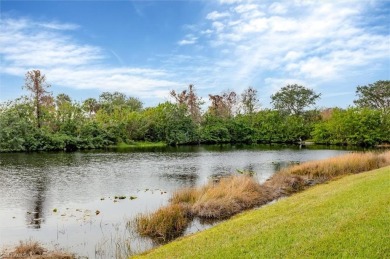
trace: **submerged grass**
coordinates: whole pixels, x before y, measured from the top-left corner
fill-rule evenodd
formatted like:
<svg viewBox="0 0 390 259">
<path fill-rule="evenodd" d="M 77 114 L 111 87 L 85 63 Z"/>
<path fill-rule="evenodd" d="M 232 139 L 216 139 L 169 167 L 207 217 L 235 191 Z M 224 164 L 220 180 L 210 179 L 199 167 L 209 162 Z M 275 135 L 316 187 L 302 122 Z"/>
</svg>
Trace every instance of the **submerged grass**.
<svg viewBox="0 0 390 259">
<path fill-rule="evenodd" d="M 137 223 L 137 229 L 141 235 L 146 235 L 152 237 L 159 237 L 165 239 L 170 239 L 176 237 L 182 233 L 187 225 L 191 217 L 219 219 L 226 218 L 245 210 L 265 204 L 278 198 L 298 192 L 318 183 L 321 183 L 345 175 L 358 173 L 382 167 L 390 164 L 390 151 L 382 153 L 369 152 L 365 153 L 353 153 L 333 158 L 318 161 L 314 161 L 292 166 L 282 170 L 275 174 L 263 184 L 259 184 L 255 179 L 247 175 L 229 176 L 231 177 L 223 178 L 218 183 L 210 182 L 205 187 L 184 189 L 174 193 L 168 206 L 164 207 L 153 213 L 145 215 L 141 215 L 136 219 Z"/>
<path fill-rule="evenodd" d="M 390 167 L 385 167 L 377 170 L 348 176 L 325 185 L 319 185 L 260 209 L 246 212 L 239 215 L 212 228 L 178 240 L 150 251 L 138 258 L 299 258 L 390 258 L 390 246 L 389 242 L 390 224 L 389 220 L 390 200 Z"/>
</svg>

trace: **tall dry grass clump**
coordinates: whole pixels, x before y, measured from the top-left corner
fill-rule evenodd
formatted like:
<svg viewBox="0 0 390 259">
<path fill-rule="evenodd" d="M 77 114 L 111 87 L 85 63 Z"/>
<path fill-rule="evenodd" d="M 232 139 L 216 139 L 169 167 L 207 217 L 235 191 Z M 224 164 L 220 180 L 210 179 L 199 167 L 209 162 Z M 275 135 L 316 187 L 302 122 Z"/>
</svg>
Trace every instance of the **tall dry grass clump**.
<svg viewBox="0 0 390 259">
<path fill-rule="evenodd" d="M 14 256 L 23 256 L 42 255 L 45 251 L 45 250 L 38 242 L 29 240 L 29 241 L 22 242 L 21 240 L 19 245 L 15 247 L 15 249 L 13 253 Z"/>
<path fill-rule="evenodd" d="M 306 188 L 306 187 L 312 183 L 305 176 L 295 175 L 285 172 L 279 172 L 275 174 L 263 184 L 264 187 L 268 187 L 272 195 L 273 199 L 279 198 L 302 190 Z"/>
<path fill-rule="evenodd" d="M 238 213 L 244 210 L 265 204 L 276 199 L 305 189 L 312 185 L 330 180 L 341 175 L 353 174 L 371 170 L 390 165 L 390 151 L 383 153 L 368 152 L 366 153 L 352 153 L 337 157 L 318 161 L 308 162 L 283 169 L 275 174 L 263 184 L 259 184 L 255 179 L 248 175 L 240 175 L 223 178 L 217 183 L 211 182 L 200 188 L 189 188 L 178 191 L 173 194 L 169 205 L 160 209 L 154 213 L 139 216 L 136 220 L 137 229 L 140 234 L 152 237 L 159 237 L 165 240 L 179 236 L 184 231 L 192 217 L 211 218 L 218 219 L 225 218 Z"/>
<path fill-rule="evenodd" d="M 173 193 L 173 194 L 170 200 L 171 204 L 188 204 L 192 205 L 193 204 L 197 201 L 199 197 L 203 192 L 203 189 L 205 188 L 198 189 L 200 188 L 184 188 Z"/>
<path fill-rule="evenodd" d="M 39 242 L 31 240 L 26 241 L 20 241 L 19 245 L 14 248 L 12 252 L 11 252 L 6 255 L 0 255 L 0 258 L 7 259 L 27 258 L 34 259 L 74 259 L 77 257 L 73 254 L 59 251 L 48 251 L 44 248 L 42 246 Z"/>
<path fill-rule="evenodd" d="M 135 220 L 136 226 L 137 231 L 143 236 L 148 236 L 154 238 L 159 238 L 164 240 L 168 240 L 176 237 L 181 235 L 189 224 L 188 207 L 177 204 L 172 204 L 161 208 L 154 213 L 142 214 L 138 215 Z"/>
<path fill-rule="evenodd" d="M 272 199 L 272 196 L 267 188 L 262 187 L 255 179 L 249 176 L 241 175 L 221 179 L 220 183 L 214 184 L 210 183 L 204 188 L 202 193 L 193 205 L 191 210 L 194 215 L 207 218 L 225 218 L 247 209 L 266 203 Z"/>
<path fill-rule="evenodd" d="M 352 153 L 336 157 L 318 161 L 314 161 L 308 162 L 283 169 L 279 172 L 295 175 L 305 176 L 310 179 L 314 179 L 320 182 L 326 181 L 338 176 L 350 174 L 354 174 L 379 168 L 385 166 L 390 165 L 390 151 L 380 154 L 375 152 L 359 153 Z"/>
</svg>

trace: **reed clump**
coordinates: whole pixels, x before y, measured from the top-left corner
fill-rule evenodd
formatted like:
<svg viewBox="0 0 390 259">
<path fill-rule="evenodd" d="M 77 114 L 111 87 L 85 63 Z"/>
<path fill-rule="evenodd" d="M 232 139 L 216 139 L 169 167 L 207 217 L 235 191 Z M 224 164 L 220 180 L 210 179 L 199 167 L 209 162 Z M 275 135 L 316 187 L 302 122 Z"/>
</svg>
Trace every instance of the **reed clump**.
<svg viewBox="0 0 390 259">
<path fill-rule="evenodd" d="M 29 241 L 20 241 L 19 245 L 18 245 L 14 248 L 12 252 L 5 254 L 0 258 L 9 259 L 23 258 L 40 259 L 74 259 L 77 257 L 73 254 L 60 251 L 48 251 L 44 248 L 42 246 L 39 242 L 31 240 L 27 240 Z"/>
<path fill-rule="evenodd" d="M 267 203 L 273 198 L 268 188 L 263 187 L 252 177 L 245 175 L 240 175 L 221 179 L 219 183 L 216 184 L 210 183 L 206 186 L 198 197 L 196 201 L 191 208 L 192 215 L 206 218 L 225 218 L 247 209 Z"/>
<path fill-rule="evenodd" d="M 279 173 L 303 176 L 309 179 L 319 182 L 323 182 L 339 176 L 350 174 L 354 174 L 375 169 L 389 165 L 390 165 L 390 151 L 383 153 L 368 152 L 366 153 L 352 153 L 340 156 L 319 161 L 314 161 L 308 162 L 283 169 Z"/>
<path fill-rule="evenodd" d="M 294 175 L 290 173 L 282 171 L 275 174 L 263 184 L 263 187 L 268 187 L 273 198 L 274 199 L 294 193 L 300 191 L 304 189 L 309 185 L 313 184 L 313 181 L 308 180 L 306 176 Z"/>
<path fill-rule="evenodd" d="M 185 188 L 178 191 L 174 192 L 170 200 L 170 203 L 173 204 L 189 204 L 191 205 L 195 203 L 199 198 L 203 192 L 205 188 Z"/>
<path fill-rule="evenodd" d="M 197 188 L 189 188 L 178 191 L 173 194 L 169 205 L 160 209 L 154 213 L 139 216 L 136 220 L 138 232 L 142 235 L 146 235 L 152 237 L 160 237 L 164 239 L 173 238 L 178 236 L 184 231 L 192 217 L 216 219 L 226 218 L 247 209 L 262 205 L 279 198 L 305 189 L 312 185 L 324 182 L 348 174 L 354 174 L 379 168 L 390 165 L 390 151 L 382 153 L 371 152 L 363 153 L 352 153 L 333 158 L 317 161 L 308 162 L 283 169 L 275 174 L 263 184 L 259 184 L 253 177 L 245 174 L 223 178 L 217 183 L 211 182 L 203 187 Z"/>
<path fill-rule="evenodd" d="M 176 204 L 172 204 L 161 208 L 153 213 L 141 214 L 137 216 L 135 220 L 136 226 L 137 231 L 143 236 L 148 236 L 154 238 L 159 238 L 164 240 L 168 240 L 177 237 L 181 235 L 189 224 L 188 209 L 187 207 L 182 205 Z"/>
<path fill-rule="evenodd" d="M 15 249 L 13 253 L 13 255 L 18 256 L 23 256 L 42 255 L 45 251 L 45 250 L 38 242 L 29 240 L 29 241 L 22 242 L 24 241 L 20 241 L 19 245 L 15 247 Z"/>
</svg>

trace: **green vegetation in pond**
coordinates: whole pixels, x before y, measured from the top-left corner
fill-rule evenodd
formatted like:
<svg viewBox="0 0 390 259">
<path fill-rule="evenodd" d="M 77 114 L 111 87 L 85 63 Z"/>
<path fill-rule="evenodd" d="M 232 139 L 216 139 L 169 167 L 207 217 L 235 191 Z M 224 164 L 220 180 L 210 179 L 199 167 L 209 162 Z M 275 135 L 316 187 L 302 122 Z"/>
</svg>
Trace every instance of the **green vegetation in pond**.
<svg viewBox="0 0 390 259">
<path fill-rule="evenodd" d="M 280 258 L 304 258 L 310 257 L 320 258 L 339 257 L 360 258 L 390 258 L 390 246 L 387 237 L 390 230 L 388 214 L 389 208 L 389 188 L 390 166 L 380 169 L 342 178 L 325 185 L 319 185 L 260 209 L 243 213 L 210 229 L 162 246 L 135 258 Z"/>
</svg>

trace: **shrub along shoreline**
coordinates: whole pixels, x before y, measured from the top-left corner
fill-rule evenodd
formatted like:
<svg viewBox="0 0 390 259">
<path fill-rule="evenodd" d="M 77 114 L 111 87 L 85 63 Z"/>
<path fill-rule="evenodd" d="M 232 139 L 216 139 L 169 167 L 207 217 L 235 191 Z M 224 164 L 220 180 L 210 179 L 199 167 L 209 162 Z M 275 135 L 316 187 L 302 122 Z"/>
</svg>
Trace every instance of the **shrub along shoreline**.
<svg viewBox="0 0 390 259">
<path fill-rule="evenodd" d="M 248 209 L 263 205 L 281 197 L 287 196 L 305 189 L 316 184 L 323 183 L 340 177 L 346 175 L 355 174 L 371 170 L 390 165 L 390 151 L 380 153 L 376 152 L 358 153 L 352 153 L 324 160 L 308 162 L 283 169 L 274 175 L 264 183 L 260 184 L 254 179 L 248 175 L 231 176 L 226 178 L 221 179 L 219 183 L 212 182 L 200 188 L 192 188 L 180 190 L 173 194 L 169 204 L 153 213 L 141 214 L 136 217 L 135 222 L 136 229 L 141 235 L 164 240 L 171 240 L 181 235 L 194 217 L 216 219 L 224 219 Z"/>
<path fill-rule="evenodd" d="M 313 142 L 317 144 L 329 144 L 371 147 L 381 144 L 390 144 L 390 110 L 388 100 L 390 93 L 390 80 L 378 81 L 367 86 L 357 87 L 358 100 L 355 100 L 356 107 L 349 107 L 345 109 L 334 107 L 325 108 L 320 110 L 310 108 L 321 95 L 308 88 L 297 84 L 288 85 L 270 97 L 273 108 L 260 109 L 257 90 L 251 86 L 240 94 L 233 91 L 226 91 L 220 94 L 209 94 L 209 106 L 205 108 L 202 98 L 198 96 L 193 85 L 189 85 L 188 89 L 179 92 L 172 90 L 169 95 L 175 99 L 150 107 L 144 107 L 140 99 L 118 92 L 102 92 L 98 99 L 89 98 L 79 103 L 63 92 L 54 97 L 46 88 L 50 86 L 45 83 L 46 78 L 39 70 L 27 71 L 25 88 L 29 91 L 30 96 L 23 96 L 11 101 L 0 103 L 0 152 L 58 151 L 63 150 L 70 151 L 90 149 L 104 149 L 113 146 L 127 144 L 131 145 L 135 142 L 165 143 L 169 145 L 224 144 L 228 143 L 265 144 L 275 143 L 282 144 L 301 144 L 307 142 Z"/>
</svg>

